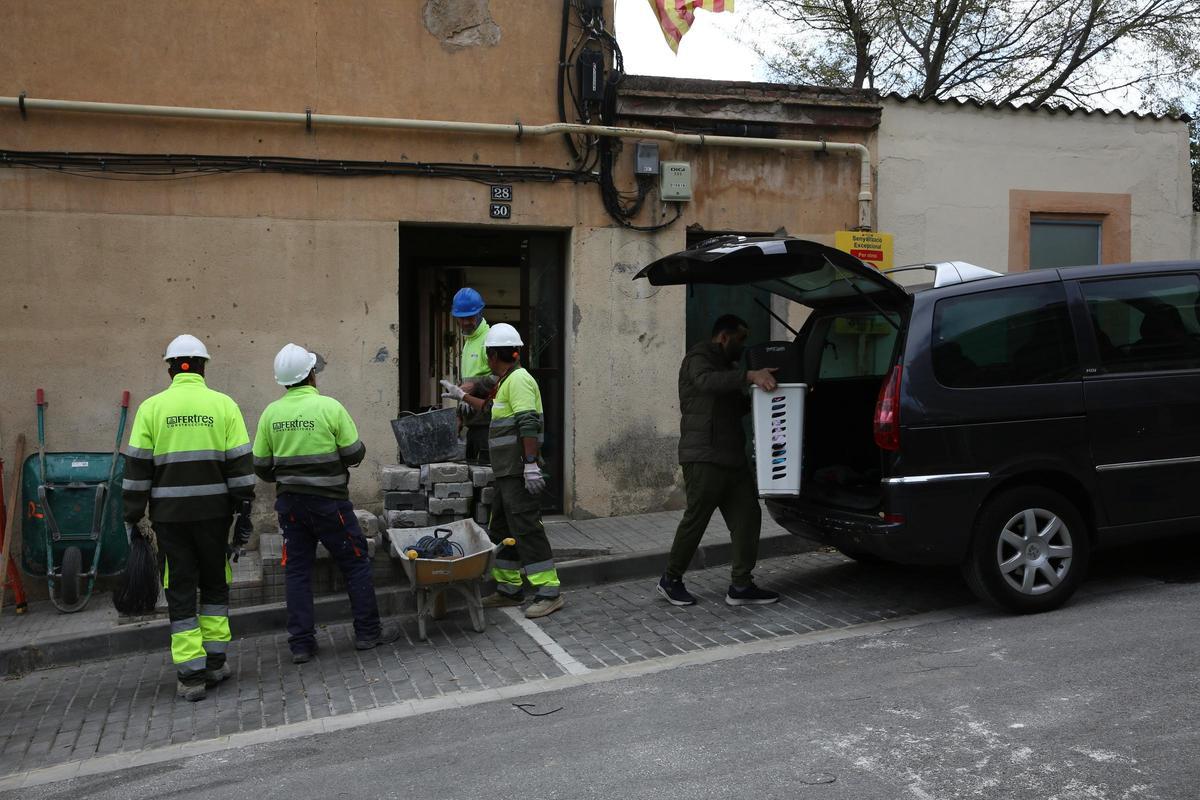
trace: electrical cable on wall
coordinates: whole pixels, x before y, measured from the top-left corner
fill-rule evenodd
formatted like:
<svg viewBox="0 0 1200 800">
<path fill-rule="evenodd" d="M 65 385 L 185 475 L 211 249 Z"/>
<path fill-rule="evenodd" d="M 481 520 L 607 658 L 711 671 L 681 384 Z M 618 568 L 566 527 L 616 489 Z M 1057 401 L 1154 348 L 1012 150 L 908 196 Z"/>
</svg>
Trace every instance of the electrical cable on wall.
<svg viewBox="0 0 1200 800">
<path fill-rule="evenodd" d="M 564 0 L 559 72 L 559 99 L 560 122 L 568 122 L 565 115 L 567 96 L 579 122 L 591 124 L 597 117 L 604 126 L 616 124 L 618 88 L 624 77 L 623 55 L 616 39 L 607 29 L 603 15 L 603 3 L 596 0 Z M 581 142 L 568 135 L 568 145 L 578 167 L 589 172 L 597 169 L 602 201 L 606 211 L 616 222 L 629 229 L 649 232 L 665 229 L 682 216 L 682 206 L 678 205 L 672 218 L 660 224 L 638 225 L 632 222 L 642 210 L 653 188 L 653 176 L 637 175 L 635 191 L 621 191 L 616 184 L 614 169 L 621 146 L 607 137 L 583 137 Z M 574 77 L 575 69 L 583 74 L 588 66 L 602 65 L 607 59 L 611 67 L 598 96 L 588 97 L 584 87 L 577 85 Z M 568 52 L 568 34 L 573 25 L 579 32 L 575 43 Z M 583 54 L 593 51 L 599 55 L 583 60 Z"/>
<path fill-rule="evenodd" d="M 45 152 L 0 150 L 0 166 L 44 169 L 82 177 L 116 180 L 171 180 L 226 174 L 261 172 L 339 177 L 392 176 L 434 177 L 463 180 L 486 184 L 514 182 L 598 182 L 596 175 L 579 171 L 536 166 L 519 166 L 449 163 L 334 160 L 272 156 L 250 156 Z"/>
</svg>

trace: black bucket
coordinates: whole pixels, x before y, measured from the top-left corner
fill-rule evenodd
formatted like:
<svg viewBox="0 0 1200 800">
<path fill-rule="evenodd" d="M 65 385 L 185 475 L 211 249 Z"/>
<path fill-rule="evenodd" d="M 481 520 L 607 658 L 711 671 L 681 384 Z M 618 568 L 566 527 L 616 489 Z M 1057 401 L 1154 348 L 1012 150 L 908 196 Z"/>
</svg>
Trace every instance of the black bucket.
<svg viewBox="0 0 1200 800">
<path fill-rule="evenodd" d="M 465 443 L 459 439 L 457 409 L 438 409 L 417 414 L 407 414 L 391 422 L 399 446 L 401 459 L 409 466 L 418 466 L 431 463 L 462 460 L 465 456 Z"/>
</svg>

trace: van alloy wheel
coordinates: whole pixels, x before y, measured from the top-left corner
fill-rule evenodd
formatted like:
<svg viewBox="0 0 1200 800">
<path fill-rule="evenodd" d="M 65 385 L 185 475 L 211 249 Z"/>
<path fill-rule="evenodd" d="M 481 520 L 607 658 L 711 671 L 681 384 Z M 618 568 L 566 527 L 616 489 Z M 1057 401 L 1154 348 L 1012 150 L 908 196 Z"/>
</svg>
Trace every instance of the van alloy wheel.
<svg viewBox="0 0 1200 800">
<path fill-rule="evenodd" d="M 1018 613 L 1038 613 L 1056 608 L 1066 602 L 1082 581 L 1090 560 L 1091 541 L 1083 516 L 1067 497 L 1050 489 L 1026 485 L 1003 490 L 985 503 L 978 513 L 968 554 L 962 566 L 963 575 L 971 589 L 980 599 L 1005 610 Z"/>
<path fill-rule="evenodd" d="M 1070 571 L 1074 551 L 1070 530 L 1060 517 L 1043 508 L 1029 508 L 1013 516 L 1004 527 L 997 541 L 996 557 L 1000 574 L 1011 588 L 1025 595 L 1045 594 L 1058 586 Z"/>
</svg>

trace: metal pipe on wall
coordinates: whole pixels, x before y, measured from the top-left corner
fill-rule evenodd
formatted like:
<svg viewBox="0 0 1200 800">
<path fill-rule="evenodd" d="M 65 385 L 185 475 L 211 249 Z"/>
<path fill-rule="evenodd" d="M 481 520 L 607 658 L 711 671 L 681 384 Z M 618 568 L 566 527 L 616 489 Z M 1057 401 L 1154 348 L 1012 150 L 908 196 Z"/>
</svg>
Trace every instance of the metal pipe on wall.
<svg viewBox="0 0 1200 800">
<path fill-rule="evenodd" d="M 404 130 L 520 137 L 542 137 L 566 134 L 602 136 L 625 139 L 656 140 L 688 145 L 764 149 L 794 150 L 856 154 L 860 157 L 859 228 L 870 231 L 872 200 L 870 150 L 863 144 L 789 139 L 774 139 L 680 133 L 664 130 L 561 122 L 539 125 L 489 123 L 323 114 L 308 112 L 287 112 L 149 105 L 0 96 L 0 108 L 19 109 L 23 114 L 33 110 L 250 122 L 303 124 L 308 128 L 317 124 L 344 127 L 372 127 Z"/>
</svg>

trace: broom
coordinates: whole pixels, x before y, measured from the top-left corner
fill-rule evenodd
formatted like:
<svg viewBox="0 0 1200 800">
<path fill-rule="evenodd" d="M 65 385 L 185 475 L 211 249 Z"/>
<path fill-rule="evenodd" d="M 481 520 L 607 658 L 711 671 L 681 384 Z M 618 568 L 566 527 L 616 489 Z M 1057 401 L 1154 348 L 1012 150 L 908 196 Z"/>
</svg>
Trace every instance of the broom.
<svg viewBox="0 0 1200 800">
<path fill-rule="evenodd" d="M 128 616 L 152 614 L 158 601 L 160 582 L 157 556 L 150 540 L 136 531 L 131 531 L 129 553 L 123 577 L 113 594 L 113 604 L 120 614 Z"/>
</svg>

